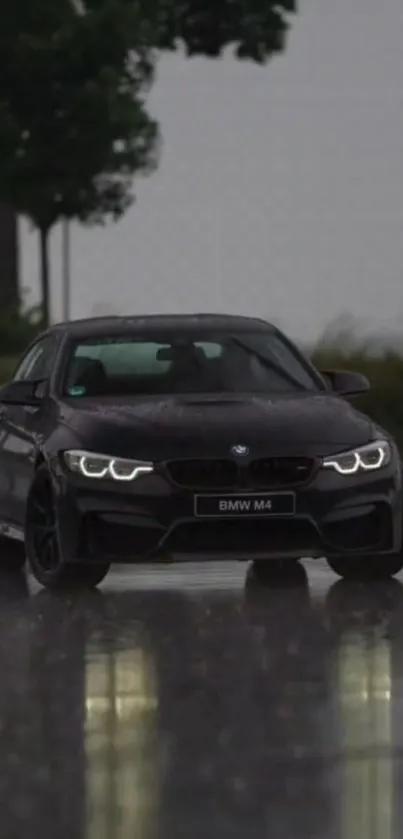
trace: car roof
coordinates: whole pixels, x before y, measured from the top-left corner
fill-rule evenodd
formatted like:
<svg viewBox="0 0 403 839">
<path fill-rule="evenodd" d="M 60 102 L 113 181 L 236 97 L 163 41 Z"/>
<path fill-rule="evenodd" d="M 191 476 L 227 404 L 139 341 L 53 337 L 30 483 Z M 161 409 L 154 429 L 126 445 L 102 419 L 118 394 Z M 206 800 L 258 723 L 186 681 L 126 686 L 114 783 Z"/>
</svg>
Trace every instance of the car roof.
<svg viewBox="0 0 403 839">
<path fill-rule="evenodd" d="M 58 323 L 48 329 L 44 334 L 53 334 L 59 332 L 63 332 L 76 340 L 103 337 L 101 336 L 132 334 L 133 331 L 147 333 L 156 331 L 167 332 L 181 330 L 190 331 L 204 329 L 217 329 L 221 331 L 245 331 L 249 330 L 258 331 L 276 330 L 273 325 L 259 318 L 238 315 L 224 314 L 196 313 L 192 314 L 160 314 L 125 316 L 110 316 L 81 319 Z"/>
</svg>

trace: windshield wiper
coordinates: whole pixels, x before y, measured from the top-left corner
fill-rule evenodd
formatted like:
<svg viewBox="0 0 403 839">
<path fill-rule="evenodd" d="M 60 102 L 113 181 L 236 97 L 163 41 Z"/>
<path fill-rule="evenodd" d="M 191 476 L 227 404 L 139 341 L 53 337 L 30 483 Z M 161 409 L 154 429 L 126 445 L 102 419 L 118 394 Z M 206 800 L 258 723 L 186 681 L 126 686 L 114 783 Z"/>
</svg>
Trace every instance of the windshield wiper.
<svg viewBox="0 0 403 839">
<path fill-rule="evenodd" d="M 268 358 L 257 350 L 238 338 L 232 337 L 231 341 L 249 354 L 255 357 L 266 367 L 272 370 L 295 387 L 304 391 L 307 389 L 301 383 L 274 361 Z"/>
</svg>

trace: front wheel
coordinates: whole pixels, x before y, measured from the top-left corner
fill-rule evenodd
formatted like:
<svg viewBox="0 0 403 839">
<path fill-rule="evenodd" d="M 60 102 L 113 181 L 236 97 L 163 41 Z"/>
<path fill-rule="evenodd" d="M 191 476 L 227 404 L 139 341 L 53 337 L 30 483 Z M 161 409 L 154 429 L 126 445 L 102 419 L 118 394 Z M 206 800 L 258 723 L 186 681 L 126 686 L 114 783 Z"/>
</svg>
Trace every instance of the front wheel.
<svg viewBox="0 0 403 839">
<path fill-rule="evenodd" d="M 363 581 L 372 580 L 385 580 L 398 574 L 403 568 L 403 553 L 387 555 L 372 555 L 352 557 L 332 557 L 327 559 L 329 567 L 339 576 L 347 580 Z"/>
<path fill-rule="evenodd" d="M 46 466 L 42 465 L 38 470 L 28 500 L 26 531 L 26 546 L 29 569 L 36 580 L 47 589 L 56 590 L 75 588 L 86 589 L 95 587 L 102 582 L 109 570 L 110 564 L 106 562 L 92 563 L 66 562 L 62 556 L 59 543 L 57 517 L 51 480 Z"/>
</svg>

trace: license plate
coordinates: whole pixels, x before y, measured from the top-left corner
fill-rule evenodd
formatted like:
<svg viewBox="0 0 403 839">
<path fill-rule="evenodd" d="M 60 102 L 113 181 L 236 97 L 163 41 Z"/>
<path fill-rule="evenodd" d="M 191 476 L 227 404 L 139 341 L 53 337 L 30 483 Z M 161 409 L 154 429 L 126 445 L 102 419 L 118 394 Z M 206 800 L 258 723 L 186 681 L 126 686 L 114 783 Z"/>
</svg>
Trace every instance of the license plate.
<svg viewBox="0 0 403 839">
<path fill-rule="evenodd" d="M 198 517 L 244 517 L 287 516 L 295 514 L 295 493 L 253 493 L 255 494 L 247 493 L 243 494 L 234 494 L 226 495 L 222 494 L 194 495 L 194 514 Z"/>
</svg>

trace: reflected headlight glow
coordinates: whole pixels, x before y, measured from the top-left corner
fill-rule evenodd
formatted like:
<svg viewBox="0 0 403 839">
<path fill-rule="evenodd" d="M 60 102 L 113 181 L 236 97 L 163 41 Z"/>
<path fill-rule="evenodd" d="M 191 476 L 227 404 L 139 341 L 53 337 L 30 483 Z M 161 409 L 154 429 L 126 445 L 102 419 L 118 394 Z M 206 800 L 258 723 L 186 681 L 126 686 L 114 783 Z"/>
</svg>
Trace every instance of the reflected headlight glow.
<svg viewBox="0 0 403 839">
<path fill-rule="evenodd" d="M 69 470 L 87 478 L 103 480 L 132 481 L 142 476 L 153 472 L 154 468 L 152 463 L 135 460 L 118 458 L 86 451 L 76 450 L 72 450 L 63 452 L 64 461 Z"/>
<path fill-rule="evenodd" d="M 353 475 L 359 473 L 371 472 L 385 467 L 389 465 L 391 461 L 391 451 L 389 443 L 385 440 L 379 440 L 359 448 L 327 457 L 323 461 L 322 466 L 326 468 L 330 468 L 342 475 Z"/>
</svg>

